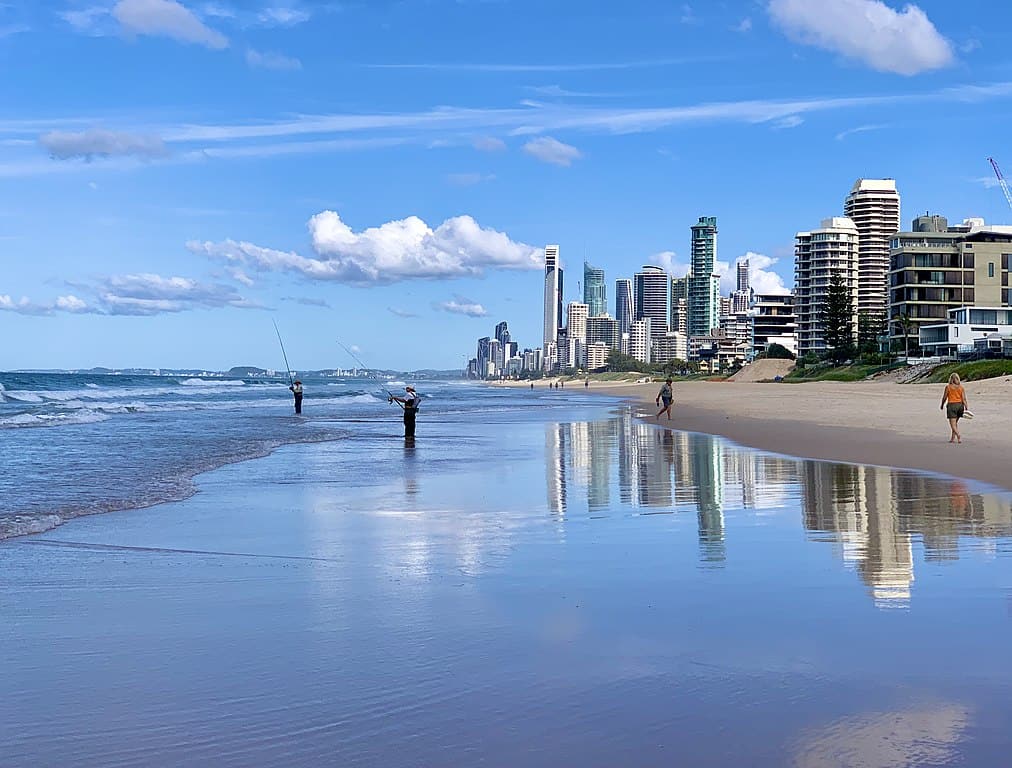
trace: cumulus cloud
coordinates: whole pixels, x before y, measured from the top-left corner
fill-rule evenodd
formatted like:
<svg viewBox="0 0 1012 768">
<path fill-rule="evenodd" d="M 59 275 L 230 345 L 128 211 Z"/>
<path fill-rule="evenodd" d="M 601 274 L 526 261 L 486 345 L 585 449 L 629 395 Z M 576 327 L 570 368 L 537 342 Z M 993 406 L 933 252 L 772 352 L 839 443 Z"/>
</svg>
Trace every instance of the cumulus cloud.
<svg viewBox="0 0 1012 768">
<path fill-rule="evenodd" d="M 553 138 L 545 136 L 534 139 L 526 143 L 523 147 L 523 151 L 543 162 L 561 166 L 570 166 L 574 160 L 578 159 L 582 156 L 580 151 L 575 147 L 568 145 Z"/>
<path fill-rule="evenodd" d="M 40 315 L 51 314 L 53 310 L 52 305 L 39 304 L 32 301 L 27 297 L 22 296 L 20 300 L 15 300 L 9 295 L 0 295 L 0 311 L 8 311 L 28 315 Z"/>
<path fill-rule="evenodd" d="M 817 3 L 810 0 L 769 0 L 768 11 L 773 21 L 783 29 L 787 35 L 798 42 L 838 53 L 848 58 L 862 62 L 873 69 L 907 76 L 948 66 L 955 60 L 951 43 L 940 34 L 924 12 L 917 6 L 909 3 L 899 13 L 880 0 L 821 0 Z"/>
<path fill-rule="evenodd" d="M 441 302 L 434 305 L 437 309 L 447 312 L 475 318 L 486 317 L 489 313 L 481 304 L 456 294 L 452 300 Z"/>
<path fill-rule="evenodd" d="M 481 137 L 474 139 L 472 143 L 476 150 L 488 152 L 496 152 L 505 151 L 507 147 L 506 143 L 501 139 L 493 137 Z"/>
<path fill-rule="evenodd" d="M 715 261 L 715 272 L 720 278 L 721 295 L 727 295 L 736 289 L 737 264 L 748 258 L 750 284 L 756 293 L 765 294 L 785 295 L 791 292 L 786 286 L 782 277 L 771 269 L 780 261 L 776 258 L 750 251 L 734 261 L 734 269 L 729 261 Z M 674 251 L 664 251 L 651 256 L 648 263 L 658 266 L 673 277 L 686 277 L 690 271 L 690 262 L 680 259 Z"/>
<path fill-rule="evenodd" d="M 302 69 L 302 62 L 297 58 L 289 57 L 279 53 L 273 52 L 262 52 L 249 48 L 246 52 L 246 60 L 249 67 L 256 69 L 266 69 L 280 71 L 293 71 Z"/>
<path fill-rule="evenodd" d="M 234 280 L 247 287 L 252 287 L 256 282 L 251 278 L 241 269 L 234 267 L 230 267 L 226 269 L 226 273 Z"/>
<path fill-rule="evenodd" d="M 135 157 L 145 159 L 153 159 L 167 156 L 170 151 L 159 136 L 127 133 L 96 129 L 77 132 L 61 131 L 52 131 L 42 134 L 38 139 L 40 146 L 44 149 L 55 159 L 63 160 L 72 159 L 83 159 L 89 161 L 97 157 L 103 158 L 116 157 Z"/>
<path fill-rule="evenodd" d="M 228 240 L 221 242 L 189 242 L 188 250 L 261 271 L 293 272 L 314 280 L 328 280 L 362 285 L 387 284 L 409 279 L 426 278 L 448 278 L 482 275 L 486 270 L 499 269 L 537 270 L 542 267 L 542 250 L 512 240 L 504 233 L 481 227 L 471 216 L 459 216 L 447 220 L 434 229 L 415 216 L 355 232 L 333 211 L 325 211 L 310 218 L 309 229 L 316 257 L 306 257 L 294 252 L 265 248 L 251 243 Z"/>
<path fill-rule="evenodd" d="M 204 24 L 195 13 L 176 0 L 119 0 L 112 9 L 112 14 L 125 34 L 168 37 L 179 42 L 200 45 L 213 50 L 220 50 L 228 47 L 228 38 Z"/>
<path fill-rule="evenodd" d="M 89 312 L 91 309 L 87 303 L 74 295 L 58 296 L 55 302 L 55 309 L 62 311 L 73 313 L 82 313 Z"/>
</svg>

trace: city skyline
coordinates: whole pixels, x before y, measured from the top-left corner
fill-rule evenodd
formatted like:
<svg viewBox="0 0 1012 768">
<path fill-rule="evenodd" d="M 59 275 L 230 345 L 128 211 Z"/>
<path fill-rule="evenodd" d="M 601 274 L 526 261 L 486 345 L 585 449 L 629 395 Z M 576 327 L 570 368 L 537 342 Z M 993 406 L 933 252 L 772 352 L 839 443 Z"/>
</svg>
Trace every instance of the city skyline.
<svg viewBox="0 0 1012 768">
<path fill-rule="evenodd" d="M 692 256 L 683 230 L 701 214 L 719 217 L 721 294 L 733 285 L 735 261 L 748 255 L 758 293 L 791 286 L 794 233 L 838 212 L 840 197 L 859 178 L 897 178 L 907 211 L 940 211 L 956 222 L 975 215 L 998 224 L 1012 220 L 986 158 L 1006 162 L 1001 116 L 1012 89 L 1005 75 L 1002 31 L 1012 9 L 978 0 L 963 3 L 824 0 L 817 15 L 798 2 L 663 5 L 642 0 L 578 16 L 526 0 L 489 3 L 414 0 L 343 5 L 305 0 L 54 0 L 50 3 L 9 0 L 0 5 L 0 57 L 13 75 L 0 81 L 0 324 L 5 339 L 0 368 L 216 367 L 260 361 L 268 365 L 274 319 L 286 333 L 294 365 L 314 369 L 351 365 L 335 338 L 376 368 L 454 367 L 490 316 L 513 318 L 515 337 L 536 342 L 541 298 L 530 290 L 531 276 L 543 270 L 541 243 L 561 243 L 572 268 L 585 260 L 613 279 L 649 262 L 682 276 Z M 575 272 L 564 286 L 563 302 L 582 301 Z"/>
</svg>

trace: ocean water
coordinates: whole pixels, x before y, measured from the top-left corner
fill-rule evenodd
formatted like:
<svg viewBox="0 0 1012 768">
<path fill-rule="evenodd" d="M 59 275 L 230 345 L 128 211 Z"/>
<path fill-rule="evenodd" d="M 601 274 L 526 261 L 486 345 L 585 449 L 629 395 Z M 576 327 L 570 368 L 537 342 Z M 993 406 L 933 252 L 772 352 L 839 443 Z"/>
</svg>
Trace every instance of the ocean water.
<svg viewBox="0 0 1012 768">
<path fill-rule="evenodd" d="M 399 408 L 388 403 L 388 387 L 403 395 L 403 383 L 364 379 L 306 379 L 303 417 L 295 417 L 287 383 L 261 379 L 0 372 L 0 539 L 44 531 L 80 515 L 142 507 L 187 496 L 193 491 L 192 478 L 197 474 L 228 463 L 261 456 L 286 443 L 337 440 L 362 431 L 362 424 L 378 425 L 389 434 L 398 434 Z M 460 382 L 436 382 L 418 387 L 425 397 L 425 412 L 443 417 L 505 407 L 501 392 Z M 560 400 L 542 389 L 533 402 L 549 405 Z"/>
<path fill-rule="evenodd" d="M 194 478 L 199 494 L 145 510 L 86 516 L 44 534 L 0 542 L 0 614 L 5 632 L 0 665 L 0 766 L 14 768 L 41 766 L 384 766 L 718 766 L 892 768 L 1007 765 L 1012 743 L 1012 507 L 1009 496 L 969 482 L 908 471 L 778 456 L 643 421 L 634 407 L 575 391 L 505 391 L 450 384 L 427 387 L 416 441 L 407 443 L 375 383 L 360 386 L 379 403 L 314 405 L 307 426 L 335 439 L 281 446 L 269 456 L 223 466 Z M 279 398 L 277 419 L 289 419 Z"/>
</svg>

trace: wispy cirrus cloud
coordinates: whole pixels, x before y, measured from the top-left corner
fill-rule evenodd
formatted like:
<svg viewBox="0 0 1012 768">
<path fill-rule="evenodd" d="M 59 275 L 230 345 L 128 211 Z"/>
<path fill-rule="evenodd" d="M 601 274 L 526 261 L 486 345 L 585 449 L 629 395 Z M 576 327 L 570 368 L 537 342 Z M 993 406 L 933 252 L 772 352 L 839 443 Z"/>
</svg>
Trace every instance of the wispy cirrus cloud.
<svg viewBox="0 0 1012 768">
<path fill-rule="evenodd" d="M 861 62 L 875 70 L 905 75 L 912 75 L 949 66 L 955 61 L 952 44 L 940 34 L 925 12 L 918 5 L 908 4 L 900 11 L 896 11 L 880 0 L 820 0 L 816 3 L 806 0 L 770 0 L 767 9 L 771 18 L 790 37 L 800 43 L 831 51 Z"/>
<path fill-rule="evenodd" d="M 331 307 L 330 303 L 324 299 L 309 297 L 283 297 L 282 300 L 307 306 L 330 309 Z"/>
<path fill-rule="evenodd" d="M 561 63 L 504 63 L 414 62 L 361 64 L 362 67 L 376 69 L 437 70 L 441 71 L 522 73 L 527 72 L 572 72 L 640 69 L 703 63 L 714 61 L 722 57 L 709 56 L 704 57 L 669 58 L 607 62 Z"/>
<path fill-rule="evenodd" d="M 405 318 L 416 318 L 420 316 L 416 313 L 403 309 L 392 307 L 388 307 L 387 310 L 392 314 L 398 317 Z"/>
<path fill-rule="evenodd" d="M 309 21 L 312 17 L 312 13 L 306 7 L 299 5 L 277 5 L 264 7 L 256 15 L 256 21 L 259 25 L 267 27 L 293 27 Z"/>
<path fill-rule="evenodd" d="M 291 272 L 309 279 L 363 285 L 388 284 L 411 279 L 442 279 L 481 275 L 490 270 L 533 270 L 542 268 L 542 250 L 512 240 L 504 233 L 482 227 L 470 216 L 454 217 L 433 228 L 415 216 L 355 232 L 333 211 L 324 211 L 312 217 L 308 224 L 316 257 L 306 257 L 294 252 L 261 247 L 251 243 L 229 240 L 218 242 L 191 242 L 186 245 L 190 251 L 262 272 Z"/>
<path fill-rule="evenodd" d="M 836 134 L 835 139 L 838 141 L 842 141 L 852 135 L 884 129 L 887 126 L 880 124 L 867 124 L 844 130 Z"/>
<path fill-rule="evenodd" d="M 552 137 L 545 136 L 530 140 L 524 145 L 523 151 L 528 154 L 543 162 L 560 166 L 567 167 L 583 155 L 576 147 L 564 143 Z"/>
<path fill-rule="evenodd" d="M 452 300 L 435 303 L 434 308 L 453 314 L 457 314 L 475 318 L 480 318 L 488 316 L 488 311 L 481 304 L 456 294 Z"/>
</svg>

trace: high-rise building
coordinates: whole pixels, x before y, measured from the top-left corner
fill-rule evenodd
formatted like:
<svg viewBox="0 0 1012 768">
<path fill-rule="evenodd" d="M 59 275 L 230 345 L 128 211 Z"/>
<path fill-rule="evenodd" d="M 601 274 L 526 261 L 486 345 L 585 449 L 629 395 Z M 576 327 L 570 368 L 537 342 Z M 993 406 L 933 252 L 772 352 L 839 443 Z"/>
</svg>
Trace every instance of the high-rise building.
<svg viewBox="0 0 1012 768">
<path fill-rule="evenodd" d="M 651 344 L 665 335 L 668 331 L 669 313 L 669 277 L 663 269 L 657 266 L 645 265 L 642 270 L 634 275 L 634 303 L 636 320 L 650 319 Z"/>
<path fill-rule="evenodd" d="M 894 179 L 858 179 L 846 199 L 843 214 L 853 222 L 859 233 L 857 312 L 866 316 L 884 331 L 889 301 L 888 278 L 890 263 L 890 243 L 900 228 L 900 197 Z"/>
<path fill-rule="evenodd" d="M 688 281 L 686 277 L 677 278 L 671 277 L 671 299 L 669 327 L 671 331 L 679 332 L 687 336 L 688 332 Z"/>
<path fill-rule="evenodd" d="M 683 361 L 688 360 L 688 338 L 682 333 L 674 331 L 666 333 L 664 337 L 655 342 L 651 354 L 651 362 L 662 363 L 677 359 Z"/>
<path fill-rule="evenodd" d="M 544 318 L 544 335 L 543 340 L 545 344 L 556 343 L 559 331 L 562 325 L 563 271 L 559 262 L 559 245 L 546 245 L 545 250 Z"/>
<path fill-rule="evenodd" d="M 594 267 L 584 261 L 584 293 L 583 302 L 588 305 L 589 317 L 593 317 L 605 314 L 607 310 L 605 275 L 603 270 Z"/>
<path fill-rule="evenodd" d="M 750 293 L 750 282 L 749 278 L 750 260 L 747 258 L 738 260 L 737 267 L 736 291 L 746 293 Z"/>
<path fill-rule="evenodd" d="M 719 276 L 716 272 L 717 246 L 717 218 L 704 216 L 699 218 L 698 223 L 691 227 L 691 270 L 688 279 L 688 331 L 690 336 L 709 334 L 719 323 Z"/>
<path fill-rule="evenodd" d="M 595 343 L 604 343 L 611 349 L 620 350 L 621 336 L 617 320 L 607 315 L 587 318 L 587 328 L 586 339 L 588 347 Z"/>
<path fill-rule="evenodd" d="M 505 368 L 506 362 L 510 356 L 510 333 L 508 329 L 508 325 L 506 321 L 502 321 L 495 326 L 494 338 L 500 343 L 497 345 L 498 356 L 495 362 L 498 370 L 501 371 Z"/>
<path fill-rule="evenodd" d="M 828 350 L 823 334 L 821 311 L 826 299 L 831 277 L 837 274 L 851 293 L 854 310 L 852 321 L 853 333 L 856 339 L 857 326 L 859 230 L 849 218 L 833 217 L 822 221 L 820 229 L 796 233 L 795 254 L 795 305 L 798 327 L 798 354 L 821 353 Z"/>
<path fill-rule="evenodd" d="M 585 352 L 587 340 L 587 331 L 588 309 L 587 304 L 578 302 L 570 302 L 567 307 L 567 338 L 570 350 L 567 356 L 568 367 L 582 368 L 585 364 Z"/>
<path fill-rule="evenodd" d="M 600 342 L 588 343 L 586 355 L 587 357 L 587 370 L 594 371 L 606 366 L 609 354 L 611 349 L 607 344 Z"/>
<path fill-rule="evenodd" d="M 982 219 L 969 219 L 959 225 L 950 226 L 944 217 L 926 215 L 914 219 L 912 232 L 898 232 L 891 243 L 889 335 L 899 349 L 916 349 L 920 327 L 947 323 L 949 310 L 964 307 L 980 307 L 997 308 L 1010 306 L 1009 272 L 1012 249 L 1012 227 L 988 227 Z M 910 337 L 909 342 L 903 341 L 904 329 Z M 970 346 L 973 340 L 967 339 L 963 343 Z"/>
<path fill-rule="evenodd" d="M 616 280 L 615 309 L 615 317 L 618 323 L 620 335 L 629 333 L 635 317 L 634 293 L 631 280 L 624 278 Z"/>
<path fill-rule="evenodd" d="M 643 318 L 633 322 L 629 336 L 629 350 L 628 354 L 641 362 L 647 363 L 651 362 L 650 354 L 651 346 L 651 322 L 649 318 Z"/>
<path fill-rule="evenodd" d="M 491 360 L 490 353 L 490 337 L 483 337 L 478 339 L 477 345 L 476 364 L 477 377 L 482 379 L 486 377 L 486 372 L 488 368 L 488 364 Z"/>
<path fill-rule="evenodd" d="M 775 343 L 784 347 L 792 353 L 797 355 L 797 324 L 794 306 L 794 297 L 789 294 L 754 294 L 750 309 L 753 321 L 752 340 L 753 356 L 762 354 L 770 344 Z"/>
</svg>

